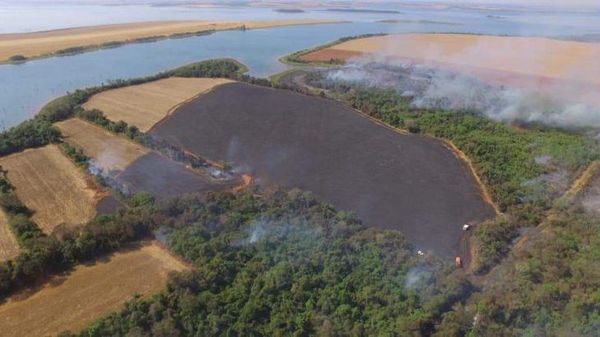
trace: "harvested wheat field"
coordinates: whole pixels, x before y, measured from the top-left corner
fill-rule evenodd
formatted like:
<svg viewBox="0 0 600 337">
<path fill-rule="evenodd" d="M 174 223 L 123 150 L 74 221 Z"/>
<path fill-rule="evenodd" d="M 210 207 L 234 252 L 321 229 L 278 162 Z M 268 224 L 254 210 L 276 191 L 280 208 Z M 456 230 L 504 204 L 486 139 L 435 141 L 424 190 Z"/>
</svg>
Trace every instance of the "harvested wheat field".
<svg viewBox="0 0 600 337">
<path fill-rule="evenodd" d="M 108 43 L 122 43 L 131 42 L 137 39 L 153 38 L 159 36 L 167 36 L 179 34 L 194 33 L 208 31 L 233 29 L 244 26 L 248 29 L 254 29 L 284 26 L 333 23 L 333 21 L 323 20 L 307 20 L 242 21 L 238 22 L 210 21 L 164 21 L 118 24 L 83 27 L 28 33 L 20 33 L 0 34 L 0 61 L 5 61 L 15 55 L 22 55 L 29 58 L 51 54 L 61 50 L 72 48 L 97 46 Z"/>
<path fill-rule="evenodd" d="M 5 261 L 11 259 L 15 257 L 19 254 L 20 250 L 18 243 L 11 230 L 8 221 L 6 214 L 2 211 L 0 211 L 0 262 Z"/>
<path fill-rule="evenodd" d="M 55 336 L 64 330 L 76 331 L 84 327 L 94 320 L 119 308 L 136 293 L 148 296 L 163 289 L 169 272 L 186 270 L 187 266 L 155 243 L 148 243 L 139 248 L 121 251 L 91 265 L 79 265 L 68 276 L 56 277 L 43 287 L 31 294 L 17 294 L 0 306 L 0 330 L 3 335 L 15 337 L 24 336 Z"/>
<path fill-rule="evenodd" d="M 151 131 L 151 134 L 183 147 L 205 158 L 230 162 L 239 172 L 250 174 L 258 185 L 277 186 L 311 191 L 322 200 L 331 203 L 341 210 L 353 211 L 369 225 L 399 230 L 420 249 L 430 249 L 444 256 L 456 256 L 463 223 L 494 217 L 494 211 L 482 198 L 477 184 L 466 165 L 439 141 L 428 137 L 403 134 L 373 121 L 340 103 L 290 92 L 240 83 L 231 83 L 222 85 L 181 107 Z"/>
<path fill-rule="evenodd" d="M 84 172 L 62 153 L 57 145 L 49 145 L 42 148 L 30 149 L 23 152 L 0 158 L 0 164 L 7 172 L 7 178 L 14 187 L 16 195 L 28 208 L 34 212 L 32 219 L 46 234 L 51 234 L 56 227 L 62 224 L 70 226 L 87 222 L 96 214 L 95 205 L 104 195 Z"/>
<path fill-rule="evenodd" d="M 132 163 L 140 157 L 150 152 L 150 150 L 125 138 L 117 136 L 98 126 L 82 120 L 78 118 L 73 118 L 54 124 L 61 132 L 67 142 L 74 146 L 83 150 L 86 155 L 94 159 L 95 165 L 107 172 L 122 172 Z"/>
<path fill-rule="evenodd" d="M 404 63 L 425 64 L 463 73 L 496 84 L 510 85 L 534 89 L 549 89 L 560 86 L 566 82 L 577 85 L 581 88 L 593 91 L 600 88 L 600 49 L 600 44 L 596 43 L 555 40 L 546 38 L 494 36 L 459 34 L 396 34 L 351 40 L 300 56 L 305 61 L 328 61 L 332 59 L 347 60 L 361 56 L 374 55 L 373 61 L 396 61 Z"/>
<path fill-rule="evenodd" d="M 83 105 L 86 110 L 97 109 L 102 111 L 108 119 L 116 122 L 121 120 L 138 127 L 141 131 L 146 132 L 178 106 L 183 103 L 197 96 L 210 90 L 215 86 L 232 81 L 225 79 L 199 78 L 168 78 L 143 84 L 105 91 L 95 95 Z"/>
</svg>

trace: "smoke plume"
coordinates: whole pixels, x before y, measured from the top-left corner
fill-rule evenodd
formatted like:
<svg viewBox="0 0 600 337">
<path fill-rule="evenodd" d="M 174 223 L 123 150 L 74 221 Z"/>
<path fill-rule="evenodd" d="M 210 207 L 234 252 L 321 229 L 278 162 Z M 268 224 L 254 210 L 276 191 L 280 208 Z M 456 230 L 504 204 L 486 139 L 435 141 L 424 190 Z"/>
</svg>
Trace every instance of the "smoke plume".
<svg viewBox="0 0 600 337">
<path fill-rule="evenodd" d="M 393 89 L 407 96 L 414 97 L 413 105 L 420 108 L 436 108 L 478 112 L 496 121 L 509 122 L 541 123 L 546 125 L 570 128 L 589 127 L 600 128 L 600 98 L 597 93 L 600 89 L 600 48 L 594 44 L 534 38 L 529 39 L 513 37 L 488 37 L 468 35 L 408 35 L 384 39 L 377 52 L 350 59 L 344 66 L 328 72 L 327 79 L 334 81 L 343 81 Z"/>
</svg>

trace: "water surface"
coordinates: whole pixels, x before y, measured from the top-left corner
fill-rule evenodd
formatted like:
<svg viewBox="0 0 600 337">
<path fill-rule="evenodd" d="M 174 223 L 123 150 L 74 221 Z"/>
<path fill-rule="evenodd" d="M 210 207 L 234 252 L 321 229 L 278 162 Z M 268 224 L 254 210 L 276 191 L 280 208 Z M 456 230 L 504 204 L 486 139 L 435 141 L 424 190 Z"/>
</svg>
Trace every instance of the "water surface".
<svg viewBox="0 0 600 337">
<path fill-rule="evenodd" d="M 79 88 L 98 85 L 111 80 L 144 76 L 192 62 L 219 57 L 234 57 L 249 66 L 251 76 L 266 76 L 283 70 L 287 67 L 277 61 L 279 57 L 295 51 L 321 44 L 346 36 L 371 33 L 408 32 L 447 32 L 546 36 L 600 34 L 600 18 L 591 14 L 574 14 L 566 17 L 545 13 L 494 12 L 494 17 L 485 11 L 451 9 L 443 11 L 419 9 L 402 9 L 400 14 L 376 13 L 343 13 L 314 10 L 299 14 L 277 13 L 270 9 L 228 8 L 194 9 L 179 7 L 41 5 L 37 7 L 14 4 L 0 4 L 0 32 L 37 30 L 58 28 L 66 22 L 71 26 L 134 21 L 184 19 L 241 20 L 258 19 L 285 19 L 305 17 L 353 21 L 349 23 L 329 25 L 299 26 L 243 31 L 225 31 L 206 36 L 166 40 L 150 43 L 132 44 L 112 49 L 107 49 L 70 56 L 56 57 L 32 61 L 18 65 L 0 65 L 0 129 L 13 126 L 32 116 L 49 100 Z M 394 24 L 377 22 L 384 19 L 401 20 Z"/>
</svg>

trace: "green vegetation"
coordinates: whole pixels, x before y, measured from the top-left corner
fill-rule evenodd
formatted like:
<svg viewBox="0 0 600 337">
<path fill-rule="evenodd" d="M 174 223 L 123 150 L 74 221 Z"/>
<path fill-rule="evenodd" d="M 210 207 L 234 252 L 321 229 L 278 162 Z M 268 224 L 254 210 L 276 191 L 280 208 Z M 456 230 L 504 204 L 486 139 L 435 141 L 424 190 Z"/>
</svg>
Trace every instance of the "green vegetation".
<svg viewBox="0 0 600 337">
<path fill-rule="evenodd" d="M 60 139 L 60 135 L 59 131 L 52 127 L 51 123 L 40 118 L 34 118 L 34 119 L 26 121 L 1 133 L 0 134 L 0 155 L 4 156 L 30 148 L 42 146 L 59 141 Z"/>
<path fill-rule="evenodd" d="M 229 336 L 388 335 L 418 336 L 430 332 L 444 311 L 471 289 L 469 285 L 434 258 L 417 256 L 400 233 L 368 229 L 348 213 L 335 211 L 330 205 L 317 202 L 312 195 L 298 191 L 280 192 L 256 197 L 251 194 L 214 194 L 201 203 L 192 198 L 176 200 L 166 204 L 157 214 L 169 215 L 161 223 L 174 229 L 169 236 L 171 248 L 195 265 L 195 270 L 171 277 L 166 291 L 150 300 L 133 299 L 124 309 L 93 324 L 78 335 L 83 336 L 168 335 Z"/>
<path fill-rule="evenodd" d="M 77 148 L 67 143 L 61 143 L 60 145 L 61 149 L 65 155 L 67 155 L 76 165 L 84 167 L 87 167 L 90 159 L 88 156 L 86 156 L 81 148 Z"/>
<path fill-rule="evenodd" d="M 600 245 L 600 224 L 597 219 L 574 208 L 556 210 L 556 214 L 539 234 L 530 234 L 528 248 L 517 249 L 498 271 L 488 278 L 488 284 L 484 290 L 472 296 L 466 305 L 457 307 L 446 315 L 435 336 L 545 336 L 549 337 L 568 336 L 597 336 L 600 322 Z"/>
<path fill-rule="evenodd" d="M 21 55 L 14 55 L 9 58 L 10 63 L 11 62 L 16 62 L 14 63 L 23 62 L 28 59 L 25 56 Z"/>
</svg>

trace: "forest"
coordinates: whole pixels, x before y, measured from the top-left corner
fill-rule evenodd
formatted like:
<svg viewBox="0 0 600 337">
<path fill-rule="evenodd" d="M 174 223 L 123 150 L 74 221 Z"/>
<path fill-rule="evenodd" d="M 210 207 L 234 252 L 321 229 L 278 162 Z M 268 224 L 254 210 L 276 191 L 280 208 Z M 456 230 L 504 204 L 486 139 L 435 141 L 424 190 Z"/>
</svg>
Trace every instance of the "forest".
<svg viewBox="0 0 600 337">
<path fill-rule="evenodd" d="M 257 196 L 251 193 L 233 194 L 211 194 L 204 202 L 194 197 L 177 199 L 160 206 L 151 213 L 154 221 L 170 229 L 167 241 L 172 250 L 194 264 L 195 271 L 172 276 L 166 291 L 149 300 L 135 298 L 121 311 L 98 321 L 76 335 L 83 336 L 140 336 L 144 335 L 165 336 L 232 336 L 387 335 L 418 336 L 430 334 L 445 311 L 472 289 L 469 283 L 449 265 L 432 256 L 418 256 L 399 232 L 370 229 L 349 213 L 335 211 L 330 205 L 319 202 L 309 193 L 293 190 L 288 192 L 276 191 Z"/>
</svg>

